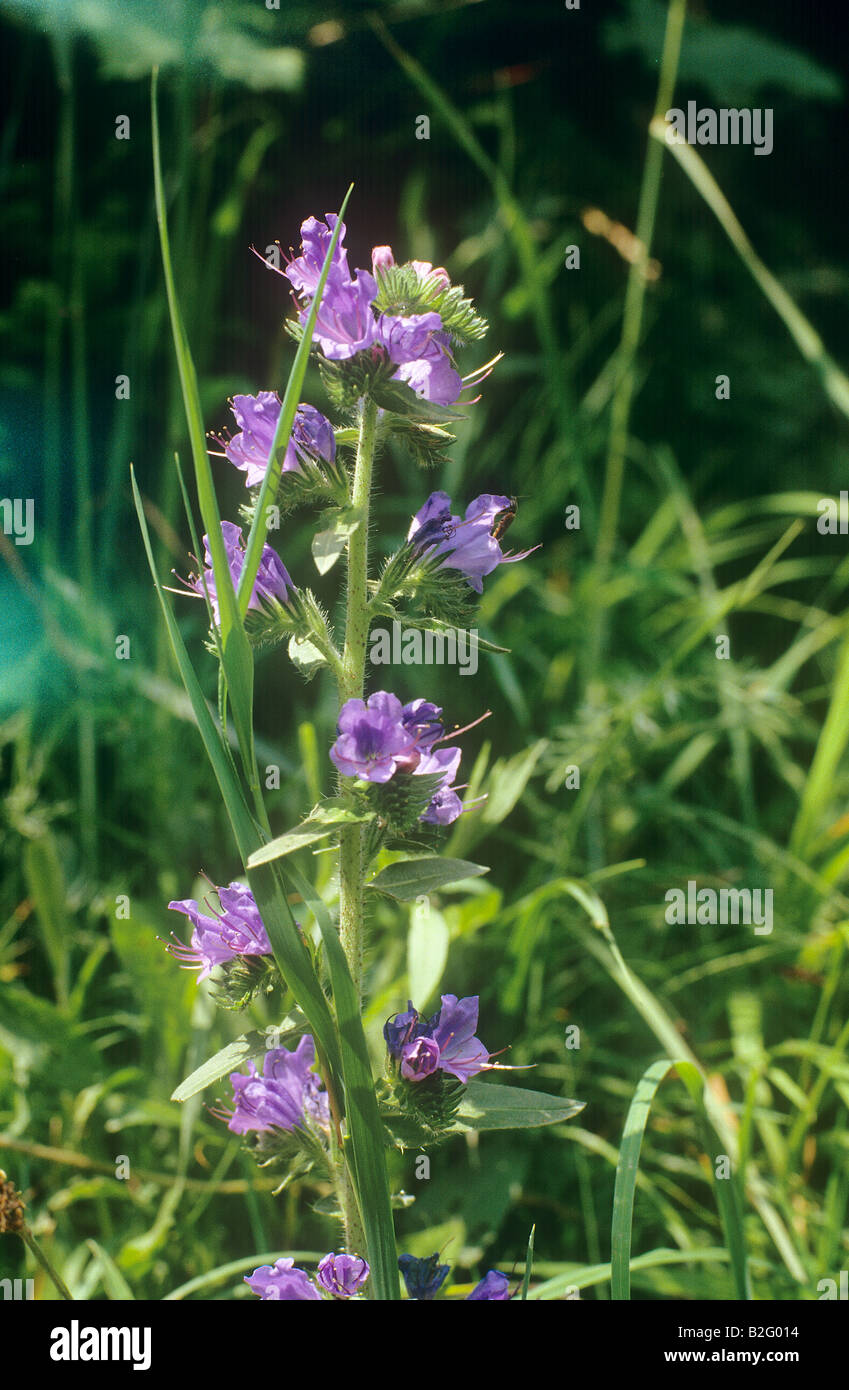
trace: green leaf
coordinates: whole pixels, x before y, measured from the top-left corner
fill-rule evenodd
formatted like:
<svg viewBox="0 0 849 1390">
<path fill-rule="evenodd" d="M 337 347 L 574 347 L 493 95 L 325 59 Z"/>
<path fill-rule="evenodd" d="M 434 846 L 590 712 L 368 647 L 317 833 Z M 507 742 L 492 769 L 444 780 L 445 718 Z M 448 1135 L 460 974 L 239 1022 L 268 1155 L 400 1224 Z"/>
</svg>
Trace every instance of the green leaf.
<svg viewBox="0 0 849 1390">
<path fill-rule="evenodd" d="M 289 641 L 288 650 L 289 658 L 298 669 L 303 677 L 308 680 L 312 678 L 321 667 L 327 664 L 325 656 L 308 638 L 303 638 L 293 635 Z"/>
<path fill-rule="evenodd" d="M 332 825 L 366 823 L 375 819 L 375 812 L 366 810 L 358 810 L 344 797 L 328 798 L 317 805 L 310 814 L 308 822 L 326 825 Z"/>
<path fill-rule="evenodd" d="M 306 822 L 269 842 L 250 856 L 247 867 L 252 868 L 269 863 L 292 853 L 309 844 L 327 837 L 332 833 L 333 825 L 312 825 Z"/>
<path fill-rule="evenodd" d="M 586 1103 L 571 1099 L 564 1099 L 544 1093 L 513 1087 L 472 1080 L 467 1084 L 458 1109 L 454 1128 L 461 1130 L 486 1130 L 541 1127 L 566 1121 L 584 1109 Z"/>
<path fill-rule="evenodd" d="M 171 1101 L 184 1102 L 256 1056 L 263 1054 L 273 1046 L 280 1046 L 288 1039 L 305 1031 L 306 1019 L 297 1015 L 287 1015 L 280 1024 L 261 1031 L 253 1030 L 235 1039 L 196 1069 L 176 1088 L 171 1097 Z"/>
<path fill-rule="evenodd" d="M 421 1010 L 438 987 L 446 964 L 449 946 L 449 932 L 444 917 L 437 910 L 420 903 L 413 909 L 412 918 L 407 940 L 408 995 Z"/>
<path fill-rule="evenodd" d="M 343 553 L 350 537 L 355 533 L 361 524 L 362 518 L 352 509 L 338 515 L 333 526 L 314 535 L 311 545 L 311 551 L 318 571 L 322 576 L 329 572 Z"/>
<path fill-rule="evenodd" d="M 134 1300 L 135 1296 L 131 1288 L 113 1259 L 94 1239 L 87 1239 L 86 1244 L 99 1267 L 102 1281 L 110 1300 L 127 1301 Z"/>
<path fill-rule="evenodd" d="M 443 425 L 449 422 L 464 419 L 464 415 L 453 412 L 444 407 L 421 399 L 405 382 L 385 381 L 373 384 L 370 393 L 372 398 L 382 409 L 401 416 L 421 422 Z M 392 420 L 384 417 L 382 424 L 383 429 L 392 429 Z"/>
<path fill-rule="evenodd" d="M 313 914 L 321 932 L 331 983 L 342 1050 L 342 1074 L 344 1079 L 347 1123 L 350 1135 L 352 1166 L 362 1214 L 375 1297 L 383 1301 L 397 1301 L 400 1295 L 396 1245 L 386 1163 L 386 1137 L 378 1106 L 367 1046 L 362 1024 L 359 1000 L 338 935 L 323 901 L 312 886 L 293 864 L 286 869 L 291 882 Z"/>
<path fill-rule="evenodd" d="M 131 466 L 131 485 L 147 558 L 173 650 L 185 688 L 190 700 L 197 724 L 227 810 L 243 862 L 260 842 L 258 831 L 249 811 L 219 728 L 215 723 L 207 705 L 184 644 L 181 633 L 158 580 L 146 519 L 134 472 Z"/>
<path fill-rule="evenodd" d="M 402 860 L 386 867 L 367 885 L 402 901 L 406 901 L 435 890 L 447 884 L 488 873 L 488 867 L 458 859 L 436 857 Z"/>
<path fill-rule="evenodd" d="M 334 1076 L 342 1077 L 341 1055 L 336 1031 L 324 991 L 314 969 L 310 955 L 297 927 L 276 867 L 264 864 L 248 869 L 249 882 L 269 938 L 277 964 L 285 981 L 307 1019 L 317 1045 L 327 1058 Z"/>
<path fill-rule="evenodd" d="M 705 1102 L 705 1082 L 691 1062 L 661 1059 L 646 1070 L 635 1091 L 626 1118 L 617 1166 L 614 1193 L 611 1239 L 611 1297 L 615 1300 L 630 1300 L 631 1247 L 634 1198 L 644 1133 L 654 1099 L 663 1080 L 672 1073 L 677 1073 L 696 1104 L 714 1177 L 714 1189 L 721 1217 L 736 1287 L 736 1298 L 746 1300 L 751 1297 L 742 1215 L 736 1177 L 717 1180 L 715 1160 L 720 1156 L 719 1146 L 715 1142 Z"/>
</svg>

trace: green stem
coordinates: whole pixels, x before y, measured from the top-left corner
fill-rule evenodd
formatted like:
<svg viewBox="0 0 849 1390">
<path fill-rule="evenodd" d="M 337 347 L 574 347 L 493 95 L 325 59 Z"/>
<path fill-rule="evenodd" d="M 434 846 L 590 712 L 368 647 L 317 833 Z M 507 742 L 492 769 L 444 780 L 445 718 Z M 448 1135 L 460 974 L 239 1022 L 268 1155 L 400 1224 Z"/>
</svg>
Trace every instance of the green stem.
<svg viewBox="0 0 849 1390">
<path fill-rule="evenodd" d="M 24 1226 L 20 1233 L 22 1240 L 52 1281 L 63 1299 L 67 1301 L 74 1301 L 73 1296 L 28 1227 Z"/>
<path fill-rule="evenodd" d="M 345 639 L 339 688 L 340 705 L 351 698 L 362 698 L 369 624 L 368 603 L 368 541 L 369 511 L 377 422 L 377 405 L 366 398 L 361 407 L 357 455 L 351 502 L 362 519 L 348 543 L 348 579 Z M 345 828 L 340 837 L 340 936 L 357 993 L 361 995 L 363 942 L 363 828 L 357 825 Z"/>
<path fill-rule="evenodd" d="M 367 398 L 361 403 L 356 462 L 351 501 L 361 518 L 359 527 L 349 538 L 345 640 L 338 677 L 340 705 L 352 698 L 361 698 L 364 690 L 365 661 L 369 626 L 368 601 L 368 540 L 369 512 L 377 426 L 377 405 Z M 362 995 L 364 880 L 363 826 L 355 825 L 344 828 L 340 836 L 339 872 L 340 894 L 340 937 L 358 998 Z M 354 1183 L 344 1159 L 338 1155 L 336 1183 L 345 1230 L 345 1243 L 348 1252 L 357 1253 L 365 1250 L 365 1238 Z"/>
</svg>

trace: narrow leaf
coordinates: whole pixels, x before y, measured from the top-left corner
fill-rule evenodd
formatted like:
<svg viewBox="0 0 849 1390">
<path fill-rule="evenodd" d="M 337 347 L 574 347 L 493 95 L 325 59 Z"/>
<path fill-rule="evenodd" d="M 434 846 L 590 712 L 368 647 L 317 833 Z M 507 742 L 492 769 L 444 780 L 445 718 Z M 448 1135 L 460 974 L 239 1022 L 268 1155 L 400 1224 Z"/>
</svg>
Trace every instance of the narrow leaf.
<svg viewBox="0 0 849 1390">
<path fill-rule="evenodd" d="M 585 1108 L 585 1103 L 572 1099 L 566 1099 L 520 1088 L 472 1080 L 467 1084 L 457 1112 L 455 1127 L 460 1130 L 486 1130 L 539 1127 L 563 1122 L 573 1117 Z"/>
<path fill-rule="evenodd" d="M 448 884 L 489 873 L 489 868 L 465 860 L 435 857 L 399 861 L 380 871 L 368 885 L 402 901 L 410 900 L 421 894 L 426 894 Z"/>
</svg>

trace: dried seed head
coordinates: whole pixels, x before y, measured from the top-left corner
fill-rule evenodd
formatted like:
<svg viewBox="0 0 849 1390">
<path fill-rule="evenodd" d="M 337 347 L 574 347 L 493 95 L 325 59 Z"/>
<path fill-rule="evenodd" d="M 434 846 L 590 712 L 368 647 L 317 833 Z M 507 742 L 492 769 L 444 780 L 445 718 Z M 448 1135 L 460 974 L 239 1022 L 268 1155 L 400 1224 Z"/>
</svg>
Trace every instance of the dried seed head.
<svg viewBox="0 0 849 1390">
<path fill-rule="evenodd" d="M 0 1233 L 19 1233 L 23 1230 L 25 1225 L 23 1200 L 12 1181 L 8 1179 L 4 1171 L 0 1169 Z"/>
</svg>

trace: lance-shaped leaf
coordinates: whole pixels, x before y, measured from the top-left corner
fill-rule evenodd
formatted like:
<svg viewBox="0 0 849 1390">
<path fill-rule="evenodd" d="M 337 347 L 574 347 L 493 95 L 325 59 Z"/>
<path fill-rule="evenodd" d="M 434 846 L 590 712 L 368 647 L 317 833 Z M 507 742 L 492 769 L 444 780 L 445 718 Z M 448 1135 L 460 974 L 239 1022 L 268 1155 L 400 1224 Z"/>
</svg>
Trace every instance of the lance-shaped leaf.
<svg viewBox="0 0 849 1390">
<path fill-rule="evenodd" d="M 488 867 L 463 860 L 438 857 L 403 860 L 388 866 L 379 872 L 367 886 L 403 901 L 434 891 L 447 884 L 489 873 Z"/>
<path fill-rule="evenodd" d="M 184 1102 L 240 1067 L 247 1061 L 275 1047 L 282 1046 L 287 1039 L 300 1035 L 307 1029 L 305 1017 L 297 1015 L 287 1015 L 280 1024 L 261 1031 L 253 1030 L 235 1039 L 197 1068 L 176 1088 L 171 1097 L 173 1101 Z"/>
<path fill-rule="evenodd" d="M 318 571 L 322 576 L 329 572 L 346 548 L 349 538 L 361 526 L 362 516 L 353 508 L 339 512 L 332 526 L 315 534 L 311 544 L 311 551 Z"/>
<path fill-rule="evenodd" d="M 454 1129 L 463 1130 L 486 1130 L 541 1127 L 566 1121 L 584 1109 L 585 1103 L 572 1099 L 566 1099 L 520 1088 L 472 1080 L 466 1086 L 458 1108 Z"/>
</svg>

